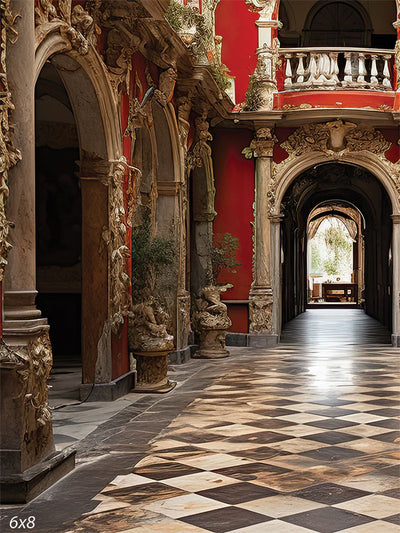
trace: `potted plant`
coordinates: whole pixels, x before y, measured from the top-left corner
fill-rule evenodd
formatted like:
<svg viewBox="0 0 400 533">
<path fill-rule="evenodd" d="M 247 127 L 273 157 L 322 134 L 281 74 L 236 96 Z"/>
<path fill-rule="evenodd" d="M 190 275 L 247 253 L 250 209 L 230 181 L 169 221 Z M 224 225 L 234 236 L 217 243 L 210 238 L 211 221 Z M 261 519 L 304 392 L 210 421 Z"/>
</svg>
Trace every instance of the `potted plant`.
<svg viewBox="0 0 400 533">
<path fill-rule="evenodd" d="M 167 267 L 171 267 L 175 262 L 175 248 L 173 240 L 162 237 L 152 237 L 150 219 L 146 218 L 142 224 L 134 228 L 132 239 L 132 293 L 133 305 L 129 320 L 128 333 L 129 348 L 134 354 L 136 360 L 137 380 L 135 391 L 140 392 L 167 392 L 175 386 L 176 382 L 170 382 L 167 377 L 168 361 L 168 355 L 174 348 L 173 336 L 168 333 L 167 328 L 169 317 L 162 301 L 160 287 L 158 281 L 161 271 Z"/>
<path fill-rule="evenodd" d="M 240 265 L 236 260 L 236 251 L 238 247 L 238 239 L 234 237 L 229 233 L 213 237 L 213 244 L 210 248 L 211 270 L 209 277 L 209 284 L 201 290 L 200 296 L 196 301 L 196 310 L 194 314 L 194 328 L 199 338 L 199 348 L 195 354 L 195 357 L 204 358 L 221 358 L 229 356 L 229 352 L 226 348 L 225 344 L 226 332 L 232 324 L 227 312 L 227 306 L 221 300 L 221 293 L 233 287 L 231 283 L 223 284 L 218 284 L 218 278 L 223 271 L 236 272 L 236 267 Z"/>
</svg>

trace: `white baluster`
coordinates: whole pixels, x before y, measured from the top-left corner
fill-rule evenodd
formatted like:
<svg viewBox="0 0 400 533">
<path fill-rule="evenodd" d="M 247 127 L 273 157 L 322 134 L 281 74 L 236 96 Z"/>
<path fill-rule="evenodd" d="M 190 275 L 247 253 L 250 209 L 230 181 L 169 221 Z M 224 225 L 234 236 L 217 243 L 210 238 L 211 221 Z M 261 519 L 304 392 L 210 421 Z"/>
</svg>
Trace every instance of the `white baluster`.
<svg viewBox="0 0 400 533">
<path fill-rule="evenodd" d="M 319 55 L 318 62 L 317 83 L 317 84 L 322 86 L 327 85 L 329 72 L 327 72 L 327 67 L 326 58 L 329 57 L 325 54 L 321 53 Z M 329 71 L 329 66 L 328 69 Z"/>
<path fill-rule="evenodd" d="M 317 54 L 315 52 L 311 52 L 310 56 L 309 69 L 309 76 L 307 81 L 307 85 L 315 85 L 317 82 L 316 76 L 317 74 L 317 65 L 316 58 Z"/>
<path fill-rule="evenodd" d="M 332 52 L 329 54 L 330 58 L 330 65 L 331 81 L 332 85 L 339 85 L 340 83 L 338 76 L 339 72 L 338 59 L 338 53 L 336 52 Z"/>
<path fill-rule="evenodd" d="M 298 59 L 298 63 L 297 70 L 296 74 L 297 76 L 296 84 L 300 85 L 304 83 L 305 68 L 304 67 L 304 58 L 308 55 L 304 53 L 298 53 L 297 55 Z"/>
<path fill-rule="evenodd" d="M 358 57 L 358 69 L 357 84 L 363 86 L 364 86 L 368 83 L 365 81 L 365 77 L 367 74 L 367 72 L 365 64 L 365 54 L 359 52 Z"/>
<path fill-rule="evenodd" d="M 293 75 L 292 71 L 291 62 L 292 55 L 290 54 L 285 54 L 286 62 L 285 76 L 284 87 L 286 89 L 291 89 L 292 87 L 292 79 Z"/>
<path fill-rule="evenodd" d="M 390 90 L 392 90 L 390 75 L 389 60 L 391 60 L 392 55 L 384 55 L 383 57 L 384 61 L 383 76 L 383 82 L 382 82 L 384 87 Z"/>
<path fill-rule="evenodd" d="M 347 86 L 352 85 L 353 80 L 352 71 L 352 64 L 351 62 L 352 56 L 351 52 L 345 52 L 344 55 L 346 62 L 344 72 L 345 74 L 344 79 L 342 83 L 342 86 Z"/>
<path fill-rule="evenodd" d="M 371 70 L 370 83 L 370 87 L 374 88 L 378 87 L 379 83 L 378 77 L 377 60 L 379 56 L 376 54 L 371 54 Z"/>
</svg>

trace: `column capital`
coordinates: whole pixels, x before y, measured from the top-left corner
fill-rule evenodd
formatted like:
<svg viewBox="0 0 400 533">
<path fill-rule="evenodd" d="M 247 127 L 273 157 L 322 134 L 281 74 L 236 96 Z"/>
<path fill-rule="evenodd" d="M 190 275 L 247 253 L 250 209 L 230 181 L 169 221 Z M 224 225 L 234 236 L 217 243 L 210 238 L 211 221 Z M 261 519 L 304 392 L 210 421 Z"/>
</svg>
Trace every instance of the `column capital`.
<svg viewBox="0 0 400 533">
<path fill-rule="evenodd" d="M 252 157 L 259 158 L 273 158 L 273 150 L 274 146 L 278 141 L 271 128 L 264 127 L 257 130 L 253 139 L 250 144 L 250 146 L 243 149 L 242 152 L 246 159 L 251 159 Z"/>
<path fill-rule="evenodd" d="M 400 214 L 392 214 L 391 217 L 394 225 L 395 224 L 400 224 Z"/>
</svg>

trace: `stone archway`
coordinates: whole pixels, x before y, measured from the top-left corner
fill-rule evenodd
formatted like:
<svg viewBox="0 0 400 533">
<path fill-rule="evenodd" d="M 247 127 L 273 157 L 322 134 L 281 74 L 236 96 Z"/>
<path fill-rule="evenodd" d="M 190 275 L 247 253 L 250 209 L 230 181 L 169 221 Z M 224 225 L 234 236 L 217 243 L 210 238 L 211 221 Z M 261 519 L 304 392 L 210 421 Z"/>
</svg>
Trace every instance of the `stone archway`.
<svg viewBox="0 0 400 533">
<path fill-rule="evenodd" d="M 127 166 L 122 154 L 121 132 L 117 98 L 103 64 L 91 42 L 91 35 L 78 26 L 71 26 L 71 15 L 60 18 L 47 19 L 36 10 L 36 35 L 33 35 L 33 16 L 31 29 L 24 34 L 24 42 L 12 64 L 21 63 L 28 68 L 24 73 L 15 71 L 15 107 L 25 113 L 19 134 L 23 142 L 23 159 L 26 170 L 17 169 L 13 185 L 16 194 L 21 187 L 26 192 L 34 189 L 33 126 L 33 102 L 26 102 L 26 85 L 31 84 L 32 90 L 45 62 L 50 61 L 59 74 L 68 94 L 76 122 L 79 141 L 79 172 L 82 194 L 82 224 L 83 228 L 82 267 L 82 321 L 83 383 L 107 383 L 129 371 L 128 357 L 121 345 L 120 334 L 129 305 L 129 287 L 122 282 L 121 272 L 125 272 L 127 251 L 124 227 L 126 228 L 123 189 Z M 31 317 L 37 319 L 40 315 L 33 304 L 36 293 L 35 267 L 34 208 L 30 204 L 35 195 L 26 194 L 28 216 L 22 220 L 18 215 L 18 205 L 11 200 L 9 206 L 9 217 L 17 222 L 13 236 L 14 248 L 10 255 L 10 275 L 6 276 L 5 314 L 12 319 L 22 306 L 25 318 Z M 29 239 L 30 245 L 23 247 L 28 256 L 24 262 L 20 260 L 20 246 Z M 20 99 L 18 89 L 18 76 L 24 76 Z M 113 349 L 121 353 L 118 361 L 115 365 L 112 356 Z M 35 57 L 21 58 L 21 54 L 29 54 L 35 52 Z M 26 5 L 22 4 L 23 15 L 28 17 Z M 5 338 L 9 331 L 5 322 Z M 112 204 L 120 209 L 110 210 Z"/>
<path fill-rule="evenodd" d="M 272 179 L 267 193 L 270 217 L 280 217 L 283 198 L 290 185 L 306 170 L 330 162 L 338 162 L 364 168 L 370 172 L 382 185 L 390 200 L 391 208 L 391 216 L 393 225 L 391 247 L 393 271 L 392 330 L 392 342 L 397 345 L 400 331 L 400 306 L 399 302 L 400 270 L 399 242 L 400 194 L 399 163 L 393 163 L 386 158 L 385 153 L 390 147 L 391 143 L 387 141 L 379 130 L 339 121 L 328 123 L 307 125 L 297 129 L 281 146 L 288 154 L 288 158 L 273 166 Z M 280 323 L 280 303 L 275 305 L 280 299 L 275 297 L 273 313 L 276 321 Z M 279 261 L 275 253 L 275 272 L 279 272 Z M 274 280 L 274 286 L 278 289 L 280 282 L 278 274 Z M 275 232 L 275 240 L 279 238 Z"/>
</svg>

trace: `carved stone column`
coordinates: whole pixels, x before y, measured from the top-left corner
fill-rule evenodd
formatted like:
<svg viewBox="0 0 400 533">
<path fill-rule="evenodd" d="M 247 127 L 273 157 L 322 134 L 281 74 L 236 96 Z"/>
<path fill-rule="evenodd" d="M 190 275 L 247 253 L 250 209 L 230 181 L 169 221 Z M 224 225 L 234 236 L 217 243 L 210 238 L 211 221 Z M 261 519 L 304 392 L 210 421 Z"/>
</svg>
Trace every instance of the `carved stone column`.
<svg viewBox="0 0 400 533">
<path fill-rule="evenodd" d="M 176 346 L 177 350 L 185 350 L 185 354 L 181 353 L 180 359 L 185 361 L 186 355 L 190 357 L 189 339 L 191 334 L 190 317 L 190 291 L 188 291 L 188 278 L 187 274 L 188 268 L 187 262 L 188 250 L 190 246 L 190 240 L 188 236 L 190 233 L 188 218 L 188 182 L 189 176 L 186 164 L 187 160 L 187 141 L 190 128 L 189 117 L 192 104 L 191 99 L 192 91 L 188 91 L 177 98 L 177 102 L 178 106 L 177 115 L 180 145 L 181 161 L 181 181 L 179 185 L 179 211 L 180 215 L 179 236 L 179 260 L 178 283 L 177 318 L 177 329 Z"/>
<path fill-rule="evenodd" d="M 10 6 L 13 16 L 19 15 L 18 26 L 19 38 L 7 51 L 6 63 L 9 76 L 9 88 L 15 108 L 12 112 L 10 122 L 14 124 L 15 142 L 21 152 L 22 160 L 10 171 L 9 178 L 10 193 L 6 216 L 14 225 L 8 237 L 13 247 L 10 252 L 4 280 L 5 293 L 4 340 L 0 340 L 0 388 L 1 392 L 0 429 L 0 439 L 1 503 L 20 503 L 25 502 L 40 493 L 74 467 L 74 452 L 55 452 L 51 416 L 48 404 L 48 393 L 47 382 L 52 365 L 52 354 L 47 323 L 35 306 L 36 289 L 35 204 L 34 84 L 35 45 L 34 36 L 34 3 L 23 0 L 12 0 Z M 3 2 L 1 11 L 3 31 L 3 14 L 9 2 Z"/>
<path fill-rule="evenodd" d="M 194 224 L 193 232 L 195 249 L 192 255 L 191 271 L 192 275 L 192 289 L 198 296 L 204 287 L 212 283 L 212 272 L 210 250 L 212 243 L 213 221 L 216 215 L 214 207 L 215 190 L 213 168 L 211 156 L 211 148 L 208 144 L 212 137 L 208 130 L 209 126 L 205 114 L 195 119 L 196 131 L 195 142 L 187 156 L 188 171 L 192 173 L 193 220 Z"/>
<path fill-rule="evenodd" d="M 246 99 L 245 109 L 265 111 L 273 109 L 273 96 L 277 89 L 277 85 L 275 72 L 279 49 L 279 41 L 277 37 L 277 30 L 283 25 L 277 20 L 273 20 L 276 0 L 246 0 L 250 10 L 259 13 L 259 18 L 255 23 L 258 28 L 258 46 L 256 51 L 257 57 L 257 63 L 256 68 L 253 74 L 250 78 L 250 82 Z"/>
<path fill-rule="evenodd" d="M 274 299 L 273 294 L 271 271 L 274 262 L 272 256 L 274 251 L 271 245 L 271 222 L 268 211 L 268 192 L 271 185 L 272 175 L 273 149 L 276 139 L 272 132 L 269 128 L 259 128 L 256 133 L 255 137 L 250 146 L 243 151 L 246 158 L 256 157 L 255 170 L 255 194 L 253 274 L 253 281 L 249 296 L 249 335 L 248 342 L 249 346 L 264 347 L 278 343 L 278 336 L 273 328 L 272 313 Z"/>
<path fill-rule="evenodd" d="M 7 217 L 14 225 L 9 234 L 9 239 L 12 246 L 8 258 L 9 263 L 5 273 L 4 286 L 5 294 L 4 331 L 5 339 L 12 344 L 27 344 L 33 328 L 41 328 L 46 322 L 39 318 L 41 313 L 35 308 L 36 288 L 35 209 L 35 152 L 34 129 L 34 98 L 35 76 L 34 70 L 35 56 L 34 19 L 34 3 L 21 0 L 12 0 L 11 8 L 14 15 L 20 15 L 18 22 L 18 40 L 8 49 L 7 56 L 9 87 L 15 108 L 11 114 L 10 121 L 14 126 L 15 144 L 21 152 L 22 159 L 9 173 L 9 183 L 10 191 L 7 209 Z M 27 335 L 26 343 L 21 339 Z"/>
<path fill-rule="evenodd" d="M 392 243 L 393 279 L 393 299 L 392 303 L 393 307 L 393 323 L 392 342 L 393 346 L 397 346 L 400 347 L 400 214 L 392 215 L 393 225 Z"/>
</svg>

